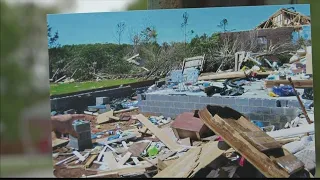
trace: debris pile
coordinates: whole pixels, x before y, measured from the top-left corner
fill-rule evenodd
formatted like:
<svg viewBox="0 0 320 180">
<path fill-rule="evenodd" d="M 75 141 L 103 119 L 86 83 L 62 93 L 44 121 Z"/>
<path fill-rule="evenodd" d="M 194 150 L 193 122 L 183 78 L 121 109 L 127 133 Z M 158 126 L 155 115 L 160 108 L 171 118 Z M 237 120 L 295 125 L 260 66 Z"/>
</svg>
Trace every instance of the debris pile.
<svg viewBox="0 0 320 180">
<path fill-rule="evenodd" d="M 54 139 L 53 143 L 54 174 L 58 177 L 94 178 L 99 177 L 182 177 L 186 178 L 197 177 L 230 177 L 310 177 L 315 167 L 314 136 L 314 127 L 309 124 L 293 123 L 290 127 L 298 130 L 287 129 L 265 132 L 237 111 L 227 107 L 213 106 L 209 105 L 200 111 L 182 113 L 173 119 L 151 114 L 142 114 L 136 109 L 115 111 L 111 110 L 97 115 L 90 123 L 83 121 L 75 121 L 74 126 L 78 133 L 91 131 L 91 144 L 85 147 L 80 147 L 87 138 L 82 135 L 77 140 L 78 146 L 74 146 L 75 139 L 71 136 L 68 140 Z M 61 144 L 55 140 L 61 140 Z M 283 132 L 287 130 L 291 133 Z"/>
</svg>

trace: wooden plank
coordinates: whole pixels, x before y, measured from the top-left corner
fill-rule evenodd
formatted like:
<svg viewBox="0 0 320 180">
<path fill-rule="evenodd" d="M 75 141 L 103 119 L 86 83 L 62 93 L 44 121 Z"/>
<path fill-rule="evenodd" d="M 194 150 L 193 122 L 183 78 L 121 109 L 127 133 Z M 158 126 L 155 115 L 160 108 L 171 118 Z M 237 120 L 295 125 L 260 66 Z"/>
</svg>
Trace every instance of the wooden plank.
<svg viewBox="0 0 320 180">
<path fill-rule="evenodd" d="M 140 114 L 136 116 L 139 121 L 143 124 L 158 138 L 171 150 L 175 150 L 178 151 L 183 148 L 180 147 L 180 146 L 169 137 L 165 134 L 157 127 L 149 121 L 146 117 L 141 114 Z"/>
<path fill-rule="evenodd" d="M 167 167 L 167 163 L 166 165 L 162 160 L 158 159 L 157 166 L 157 168 L 158 172 L 159 172 L 166 168 Z"/>
<path fill-rule="evenodd" d="M 199 165 L 194 169 L 192 174 L 189 177 L 189 178 L 194 176 L 198 171 L 207 166 L 212 162 L 222 155 L 222 154 L 226 152 L 227 151 L 219 149 L 219 146 L 218 146 L 220 142 L 216 141 L 211 141 L 213 142 L 209 142 L 202 146 L 202 150 L 198 162 L 199 160 Z"/>
<path fill-rule="evenodd" d="M 279 167 L 265 154 L 261 152 L 257 149 L 250 143 L 239 133 L 237 129 L 232 126 L 218 115 L 212 116 L 210 112 L 205 108 L 199 112 L 199 116 L 208 127 L 218 135 L 222 137 L 224 141 L 239 153 L 254 166 L 261 172 L 264 176 L 272 178 L 288 178 L 290 175 L 284 170 Z"/>
<path fill-rule="evenodd" d="M 85 165 L 85 168 L 89 168 L 93 162 L 97 157 L 99 155 L 92 155 L 88 160 Z"/>
<path fill-rule="evenodd" d="M 264 132 L 260 130 L 261 131 L 245 132 L 241 133 L 242 136 L 255 147 L 260 151 L 263 152 L 268 150 L 277 149 L 282 147 L 282 145 L 273 138 L 269 136 Z"/>
<path fill-rule="evenodd" d="M 201 147 L 196 147 L 198 148 L 192 149 L 190 150 L 181 157 L 175 162 L 171 164 L 166 168 L 153 177 L 156 178 L 174 178 L 178 177 L 184 178 L 188 177 L 193 170 L 198 164 L 199 162 L 197 161 L 201 152 Z"/>
<path fill-rule="evenodd" d="M 236 71 L 238 72 L 230 72 L 216 73 L 211 75 L 201 76 L 197 79 L 200 80 L 213 80 L 224 79 L 241 78 L 245 78 L 246 76 L 245 72 L 241 71 Z"/>
<path fill-rule="evenodd" d="M 131 111 L 137 110 L 140 108 L 137 107 L 133 107 L 135 108 L 125 109 L 117 111 L 114 111 L 114 114 L 117 114 Z"/>
<path fill-rule="evenodd" d="M 120 160 L 118 163 L 120 165 L 124 165 L 130 158 L 132 154 L 133 153 L 127 152 Z"/>
<path fill-rule="evenodd" d="M 305 80 L 292 80 L 294 84 L 295 87 L 298 88 L 312 88 L 313 86 L 313 79 L 309 79 Z M 271 88 L 275 86 L 280 86 L 281 84 L 286 85 L 291 85 L 289 81 L 287 80 L 265 80 L 264 84 L 266 88 Z"/>
<path fill-rule="evenodd" d="M 110 121 L 110 119 L 119 120 L 119 118 L 114 116 L 114 111 L 112 110 L 107 112 L 106 112 L 98 115 L 97 118 L 97 123 L 100 124 L 105 123 Z"/>
<path fill-rule="evenodd" d="M 63 145 L 68 143 L 69 141 L 69 140 L 54 138 L 56 139 L 52 140 L 52 148 L 55 149 L 59 147 L 59 146 L 63 146 Z"/>
<path fill-rule="evenodd" d="M 146 148 L 149 144 L 149 142 L 138 142 L 134 143 L 129 147 L 128 152 L 131 152 L 132 154 L 132 156 L 136 156 L 136 157 L 140 156 L 140 155 Z"/>
<path fill-rule="evenodd" d="M 187 146 L 191 146 L 191 142 L 190 138 L 185 138 L 180 140 L 180 144 Z"/>
<path fill-rule="evenodd" d="M 119 167 L 117 161 L 116 161 L 114 156 L 112 152 L 110 151 L 108 151 L 104 153 L 103 162 L 103 163 L 108 165 L 108 166 L 111 170 L 118 169 Z"/>
<path fill-rule="evenodd" d="M 304 164 L 293 155 L 291 154 L 284 156 L 275 159 L 276 163 L 283 168 L 291 175 L 303 169 L 304 168 Z"/>
</svg>

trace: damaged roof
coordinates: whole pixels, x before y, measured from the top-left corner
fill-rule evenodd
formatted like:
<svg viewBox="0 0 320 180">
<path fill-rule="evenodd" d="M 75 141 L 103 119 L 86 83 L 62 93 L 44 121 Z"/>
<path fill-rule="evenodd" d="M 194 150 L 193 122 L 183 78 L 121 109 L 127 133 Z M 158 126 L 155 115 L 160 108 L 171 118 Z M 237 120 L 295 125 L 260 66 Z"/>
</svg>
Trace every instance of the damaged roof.
<svg viewBox="0 0 320 180">
<path fill-rule="evenodd" d="M 304 15 L 299 12 L 297 12 L 284 8 L 282 8 L 273 14 L 270 18 L 258 25 L 255 29 L 265 29 L 269 28 L 288 27 L 292 27 L 304 25 L 310 25 L 311 23 L 311 18 L 308 16 Z"/>
</svg>

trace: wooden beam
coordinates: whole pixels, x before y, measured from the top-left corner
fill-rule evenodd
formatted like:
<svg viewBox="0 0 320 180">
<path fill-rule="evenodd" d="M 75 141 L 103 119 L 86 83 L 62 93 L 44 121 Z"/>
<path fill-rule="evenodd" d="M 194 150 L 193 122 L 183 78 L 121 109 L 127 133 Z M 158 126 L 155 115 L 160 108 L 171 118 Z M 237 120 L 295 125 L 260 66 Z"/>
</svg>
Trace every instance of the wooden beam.
<svg viewBox="0 0 320 180">
<path fill-rule="evenodd" d="M 290 175 L 283 169 L 279 167 L 265 154 L 256 149 L 255 147 L 244 138 L 242 136 L 235 127 L 232 126 L 218 115 L 217 114 L 213 115 L 209 112 L 207 107 L 199 112 L 199 116 L 208 127 L 218 135 L 222 137 L 224 141 L 239 153 L 254 166 L 265 176 L 271 178 L 288 178 Z"/>
<path fill-rule="evenodd" d="M 313 79 L 310 79 L 306 80 L 293 80 L 294 86 L 297 88 L 313 88 Z M 290 82 L 287 80 L 265 80 L 265 82 L 264 83 L 266 88 L 271 88 L 275 86 L 280 86 L 281 84 L 286 85 L 290 85 Z"/>
<path fill-rule="evenodd" d="M 99 155 L 92 155 L 88 160 L 85 165 L 85 168 L 89 168 L 93 162 L 97 157 Z"/>
<path fill-rule="evenodd" d="M 182 149 L 180 146 L 164 133 L 157 127 L 149 121 L 146 117 L 141 114 L 140 114 L 136 116 L 139 121 L 147 128 L 161 141 L 171 150 L 175 150 L 178 151 Z"/>
</svg>

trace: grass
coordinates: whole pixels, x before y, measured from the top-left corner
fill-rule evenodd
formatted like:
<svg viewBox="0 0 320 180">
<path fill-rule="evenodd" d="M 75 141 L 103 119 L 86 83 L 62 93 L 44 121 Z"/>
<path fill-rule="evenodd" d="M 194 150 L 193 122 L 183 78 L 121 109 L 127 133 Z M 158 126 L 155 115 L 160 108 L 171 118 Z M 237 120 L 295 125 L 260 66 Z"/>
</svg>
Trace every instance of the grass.
<svg viewBox="0 0 320 180">
<path fill-rule="evenodd" d="M 121 79 L 117 80 L 109 80 L 97 81 L 77 82 L 61 84 L 50 84 L 50 95 L 56 95 L 74 92 L 99 88 L 106 87 L 114 86 L 118 85 L 131 83 L 140 81 L 137 79 Z"/>
</svg>

